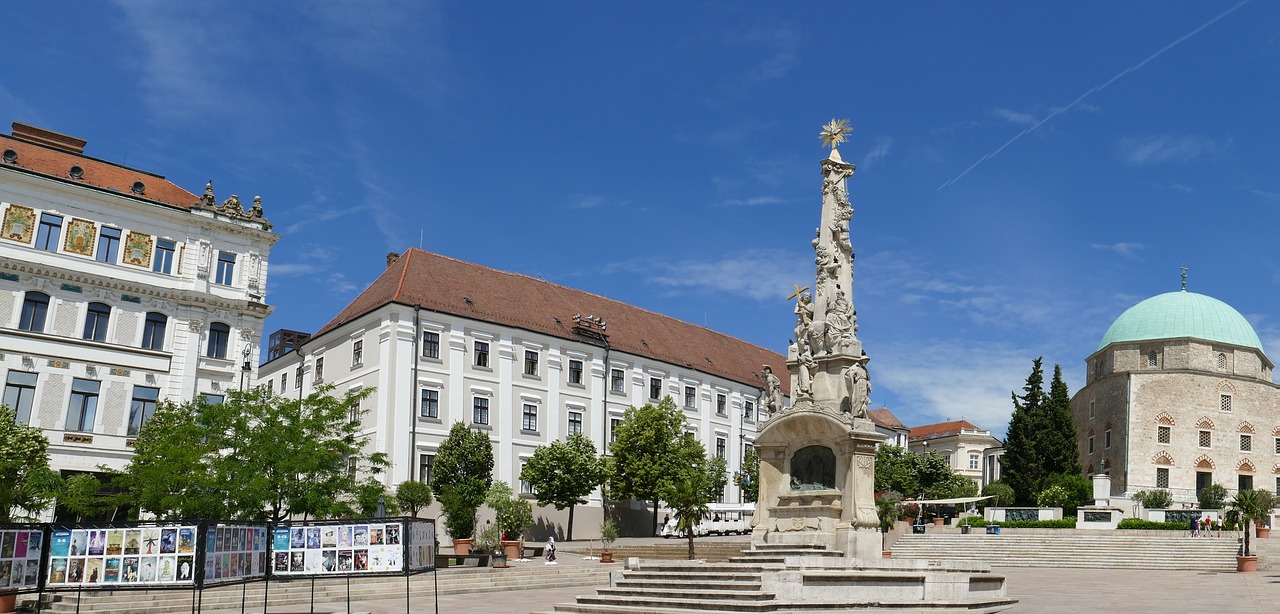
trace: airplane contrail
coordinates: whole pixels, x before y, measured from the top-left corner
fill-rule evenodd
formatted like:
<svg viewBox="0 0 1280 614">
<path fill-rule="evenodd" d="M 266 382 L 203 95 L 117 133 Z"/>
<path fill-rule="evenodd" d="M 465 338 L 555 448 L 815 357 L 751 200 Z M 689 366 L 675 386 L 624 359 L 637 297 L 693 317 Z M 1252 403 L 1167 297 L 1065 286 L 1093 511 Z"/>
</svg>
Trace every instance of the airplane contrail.
<svg viewBox="0 0 1280 614">
<path fill-rule="evenodd" d="M 1090 89 L 1065 106 L 1054 109 L 1045 117 L 1016 135 L 1007 141 L 992 152 L 982 157 L 958 175 L 938 187 L 935 191 L 940 191 L 962 178 L 982 163 L 996 155 L 1024 136 L 1034 131 L 1057 115 L 1070 109 L 1077 105 L 1089 96 L 1104 89 L 1122 77 L 1139 69 L 1171 49 L 1209 27 L 1251 1 L 1243 0 L 1165 46 L 1138 63 L 1123 70 L 1105 82 Z"/>
</svg>

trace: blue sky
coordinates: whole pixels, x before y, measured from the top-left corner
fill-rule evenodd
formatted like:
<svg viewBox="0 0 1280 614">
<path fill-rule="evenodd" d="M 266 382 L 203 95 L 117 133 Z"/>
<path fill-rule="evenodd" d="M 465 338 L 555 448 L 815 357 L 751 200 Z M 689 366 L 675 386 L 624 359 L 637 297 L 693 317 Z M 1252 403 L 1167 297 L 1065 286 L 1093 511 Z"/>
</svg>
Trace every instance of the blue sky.
<svg viewBox="0 0 1280 614">
<path fill-rule="evenodd" d="M 1267 349 L 1280 348 L 1280 264 L 1274 239 L 1279 199 L 1280 4 L 1245 2 L 721 3 L 154 2 L 12 2 L 2 10 L 8 59 L 0 65 L 0 115 L 88 139 L 87 154 L 158 172 L 197 194 L 211 178 L 219 197 L 258 194 L 282 238 L 272 253 L 268 301 L 278 308 L 265 327 L 316 330 L 380 273 L 386 253 L 413 246 L 609 296 L 783 351 L 793 324 L 787 289 L 813 282 L 811 239 L 820 208 L 820 126 L 832 117 L 849 118 L 856 130 L 840 152 L 859 169 L 850 182 L 856 262 L 854 296 L 878 405 L 887 405 L 909 426 L 963 417 L 1000 434 L 1034 357 L 1062 365 L 1073 393 L 1083 383 L 1084 363 L 1115 316 L 1141 299 L 1178 288 L 1180 265 L 1190 267 L 1189 288 L 1231 303 L 1254 323 Z"/>
</svg>

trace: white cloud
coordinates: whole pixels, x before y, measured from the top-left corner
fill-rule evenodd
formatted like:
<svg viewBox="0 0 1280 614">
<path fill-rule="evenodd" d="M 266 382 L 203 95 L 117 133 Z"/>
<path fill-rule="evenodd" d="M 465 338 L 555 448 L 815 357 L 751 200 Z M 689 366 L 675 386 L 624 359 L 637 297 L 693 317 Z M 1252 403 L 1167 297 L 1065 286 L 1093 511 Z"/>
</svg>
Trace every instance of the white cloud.
<svg viewBox="0 0 1280 614">
<path fill-rule="evenodd" d="M 360 289 L 357 285 L 348 280 L 344 274 L 340 272 L 332 272 L 329 276 L 326 286 L 331 293 L 339 295 L 349 295 Z"/>
<path fill-rule="evenodd" d="M 1106 244 L 1090 243 L 1090 248 L 1100 250 L 1111 251 L 1119 255 L 1129 257 L 1135 256 L 1136 253 L 1146 248 L 1146 244 L 1130 242 L 1118 242 L 1116 243 Z"/>
<path fill-rule="evenodd" d="M 314 263 L 304 263 L 272 262 L 269 267 L 270 274 L 274 276 L 284 276 L 313 275 L 324 270 L 324 267 Z"/>
<path fill-rule="evenodd" d="M 796 63 L 800 37 L 793 29 L 782 27 L 767 30 L 759 30 L 748 33 L 743 37 L 743 41 L 751 43 L 759 42 L 771 48 L 772 54 L 754 66 L 750 73 L 750 78 L 760 80 L 769 80 L 778 78 L 786 75 Z"/>
<path fill-rule="evenodd" d="M 863 158 L 860 165 L 864 170 L 868 165 L 876 163 L 886 158 L 890 151 L 893 142 L 890 137 L 878 137 L 873 147 Z"/>
<path fill-rule="evenodd" d="M 1202 157 L 1213 156 L 1229 147 L 1231 142 L 1220 143 L 1207 138 L 1190 135 L 1177 136 L 1166 134 L 1155 136 L 1122 138 L 1118 144 L 1119 155 L 1125 163 L 1134 166 L 1150 165 L 1168 162 L 1188 162 Z"/>
<path fill-rule="evenodd" d="M 1019 112 L 1004 108 L 996 107 L 991 110 L 991 115 L 995 117 L 1016 125 L 1027 127 L 1033 126 L 1037 124 L 1039 120 L 1031 114 Z"/>
<path fill-rule="evenodd" d="M 796 281 L 813 276 L 804 259 L 784 250 L 743 250 L 720 259 L 675 261 L 659 259 L 634 259 L 611 263 L 602 268 L 605 273 L 624 272 L 643 276 L 646 282 L 667 288 L 674 293 L 700 292 L 726 294 L 762 301 L 776 301 L 780 288 L 790 288 Z"/>
<path fill-rule="evenodd" d="M 718 202 L 715 206 L 726 207 L 758 206 L 762 206 L 787 203 L 788 201 L 780 197 L 772 196 L 757 196 L 743 199 L 731 199 Z"/>
</svg>

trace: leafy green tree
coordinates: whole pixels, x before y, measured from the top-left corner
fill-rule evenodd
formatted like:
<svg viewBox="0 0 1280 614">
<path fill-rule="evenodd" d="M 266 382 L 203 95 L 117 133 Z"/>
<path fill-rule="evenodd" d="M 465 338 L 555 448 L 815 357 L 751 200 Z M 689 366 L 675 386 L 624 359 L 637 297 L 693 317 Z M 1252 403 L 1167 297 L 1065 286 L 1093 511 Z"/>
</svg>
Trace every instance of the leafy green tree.
<svg viewBox="0 0 1280 614">
<path fill-rule="evenodd" d="M 900 447 L 881 445 L 877 452 L 874 487 L 876 492 L 893 491 L 913 497 L 922 495 L 927 499 L 962 497 L 975 495 L 978 489 L 972 480 L 954 472 L 944 457 L 933 451 L 926 455 L 912 453 Z"/>
<path fill-rule="evenodd" d="M 429 485 L 419 481 L 405 481 L 397 486 L 395 498 L 400 508 L 404 510 L 410 516 L 417 517 L 420 511 L 430 505 L 433 501 L 432 493 Z"/>
<path fill-rule="evenodd" d="M 484 501 L 492 482 L 492 474 L 494 466 L 493 449 L 488 435 L 480 431 L 470 429 L 461 422 L 455 422 L 445 440 L 440 444 L 432 470 L 431 487 L 447 516 L 445 524 L 450 536 L 456 539 L 469 539 L 475 534 L 476 511 Z"/>
<path fill-rule="evenodd" d="M 1213 483 L 1200 490 L 1197 494 L 1198 502 L 1201 509 L 1223 509 L 1226 503 L 1228 495 L 1227 489 L 1221 484 L 1217 483 Z"/>
<path fill-rule="evenodd" d="M 0 404 L 0 522 L 10 522 L 31 520 L 51 503 L 61 484 L 59 476 L 49 468 L 48 441 L 40 428 L 16 423 L 16 414 L 5 405 Z"/>
<path fill-rule="evenodd" d="M 540 506 L 553 506 L 558 510 L 569 509 L 566 538 L 572 541 L 574 512 L 577 505 L 585 503 L 587 496 L 604 481 L 603 464 L 592 441 L 581 433 L 575 433 L 564 442 L 557 440 L 537 448 L 524 467 L 520 477 L 531 485 Z"/>
<path fill-rule="evenodd" d="M 610 446 L 613 461 L 613 469 L 609 484 L 611 496 L 626 497 L 653 502 L 653 521 L 651 526 L 656 528 L 658 523 L 658 507 L 664 491 L 673 483 L 675 477 L 695 464 L 702 466 L 702 453 L 694 458 L 690 447 L 681 445 L 684 438 L 685 416 L 670 397 L 665 397 L 657 405 L 651 404 L 627 409 L 620 424 L 614 430 L 615 440 Z"/>
<path fill-rule="evenodd" d="M 1044 416 L 1048 426 L 1040 432 L 1040 447 L 1043 451 L 1043 468 L 1045 475 L 1063 474 L 1083 476 L 1079 460 L 1079 451 L 1076 426 L 1071 413 L 1069 389 L 1063 379 L 1061 365 L 1055 365 L 1048 396 L 1044 408 Z"/>
<path fill-rule="evenodd" d="M 224 403 L 210 404 L 201 399 L 181 404 L 162 402 L 137 436 L 134 459 L 112 481 L 129 501 L 161 518 L 221 518 L 258 521 L 281 521 L 293 516 L 324 518 L 353 515 L 360 506 L 360 495 L 368 492 L 367 476 L 377 476 L 389 464 L 383 453 L 367 454 L 361 423 L 361 403 L 373 389 L 334 397 L 332 386 L 322 386 L 303 399 L 271 395 L 262 390 L 230 391 Z"/>
<path fill-rule="evenodd" d="M 902 495 L 894 491 L 885 491 L 875 498 L 876 505 L 882 533 L 888 533 L 892 528 L 894 524 L 901 516 L 902 510 L 901 505 Z"/>
<path fill-rule="evenodd" d="M 1000 458 L 1002 479 L 1013 489 L 1016 503 L 1023 504 L 1033 503 L 1034 494 L 1045 476 L 1039 432 L 1047 426 L 1044 414 L 1045 397 L 1043 387 L 1042 357 L 1033 360 L 1033 368 L 1025 383 L 1023 396 L 1012 393 L 1014 408 L 1004 443 L 1005 452 Z"/>
<path fill-rule="evenodd" d="M 1173 504 L 1173 498 L 1169 490 L 1159 489 L 1154 490 L 1143 490 L 1135 492 L 1132 496 L 1134 500 L 1140 502 L 1146 509 L 1167 509 Z"/>
<path fill-rule="evenodd" d="M 380 480 L 372 478 L 364 481 L 357 486 L 354 507 L 356 515 L 363 517 L 373 517 L 398 516 L 400 512 L 396 499 L 385 485 Z"/>
<path fill-rule="evenodd" d="M 1045 488 L 1058 487 L 1067 493 L 1065 504 L 1051 507 L 1063 507 L 1065 515 L 1074 515 L 1080 505 L 1089 503 L 1092 499 L 1092 485 L 1089 479 L 1078 473 L 1056 474 L 1046 477 L 1042 482 Z"/>
<path fill-rule="evenodd" d="M 502 539 L 520 539 L 524 530 L 533 524 L 533 511 L 530 503 L 516 495 L 511 487 L 504 481 L 496 481 L 491 486 L 486 496 L 485 504 L 496 512 L 496 523 Z"/>
<path fill-rule="evenodd" d="M 739 478 L 745 502 L 755 502 L 758 500 L 759 482 L 759 457 L 753 446 L 748 446 L 745 451 Z"/>
<path fill-rule="evenodd" d="M 103 484 L 95 475 L 88 473 L 80 473 L 65 477 L 57 495 L 57 505 L 75 515 L 75 522 L 81 522 L 112 510 L 116 505 L 116 498 L 103 495 L 102 490 Z"/>
<path fill-rule="evenodd" d="M 1014 501 L 1014 494 L 1012 488 L 1001 481 L 994 481 L 982 488 L 981 496 L 992 496 L 992 499 L 987 499 L 982 505 L 984 506 L 1005 507 L 1013 505 Z"/>
<path fill-rule="evenodd" d="M 1244 522 L 1244 548 L 1243 552 L 1246 557 L 1251 555 L 1249 528 L 1250 520 L 1260 526 L 1268 521 L 1271 510 L 1275 502 L 1270 492 L 1250 489 L 1238 491 L 1230 504 L 1230 509 Z"/>
<path fill-rule="evenodd" d="M 681 436 L 676 452 L 677 456 L 688 460 L 689 464 L 677 470 L 662 487 L 661 497 L 673 511 L 679 529 L 684 532 L 688 541 L 688 556 L 691 561 L 695 558 L 694 537 L 695 529 L 700 520 L 708 515 L 710 502 L 718 498 L 727 482 L 725 459 L 718 457 L 706 458 L 704 446 L 690 434 L 686 433 Z"/>
</svg>

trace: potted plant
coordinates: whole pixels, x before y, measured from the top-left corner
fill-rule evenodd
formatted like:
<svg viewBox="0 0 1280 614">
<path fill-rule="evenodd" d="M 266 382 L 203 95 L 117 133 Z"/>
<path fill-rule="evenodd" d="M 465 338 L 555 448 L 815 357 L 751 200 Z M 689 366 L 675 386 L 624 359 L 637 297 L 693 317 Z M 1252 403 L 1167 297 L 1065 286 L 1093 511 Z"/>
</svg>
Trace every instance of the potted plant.
<svg viewBox="0 0 1280 614">
<path fill-rule="evenodd" d="M 447 531 L 452 538 L 454 555 L 470 555 L 474 540 L 476 522 L 474 509 L 461 502 L 442 498 L 441 503 L 445 516 L 444 524 Z"/>
<path fill-rule="evenodd" d="M 1260 500 L 1260 507 L 1265 510 L 1264 514 L 1256 519 L 1256 537 L 1259 539 L 1268 539 L 1271 528 L 1269 527 L 1272 509 L 1276 507 L 1278 501 L 1276 495 L 1269 491 L 1265 490 L 1258 490 Z"/>
<path fill-rule="evenodd" d="M 506 482 L 498 481 L 493 484 L 486 496 L 486 504 L 496 512 L 496 522 L 499 532 L 500 545 L 508 559 L 517 560 L 523 556 L 523 542 L 522 535 L 525 529 L 533 524 L 532 506 L 528 501 L 516 495 Z"/>
<path fill-rule="evenodd" d="M 611 544 L 617 540 L 618 536 L 617 529 L 612 519 L 606 517 L 602 524 L 600 529 L 603 548 L 601 555 L 601 563 L 610 563 L 614 562 L 613 553 L 610 549 Z"/>
<path fill-rule="evenodd" d="M 1237 572 L 1255 572 L 1257 568 L 1257 556 L 1252 553 L 1250 545 L 1249 522 L 1256 522 L 1267 517 L 1270 513 L 1270 500 L 1260 494 L 1260 490 L 1240 490 L 1229 504 L 1230 511 L 1238 513 L 1240 519 L 1244 524 L 1244 537 L 1242 554 L 1237 556 Z"/>
<path fill-rule="evenodd" d="M 476 552 L 490 555 L 491 566 L 495 568 L 506 568 L 508 558 L 506 554 L 502 549 L 500 545 L 500 536 L 498 524 L 490 524 L 479 535 L 476 541 Z"/>
</svg>

